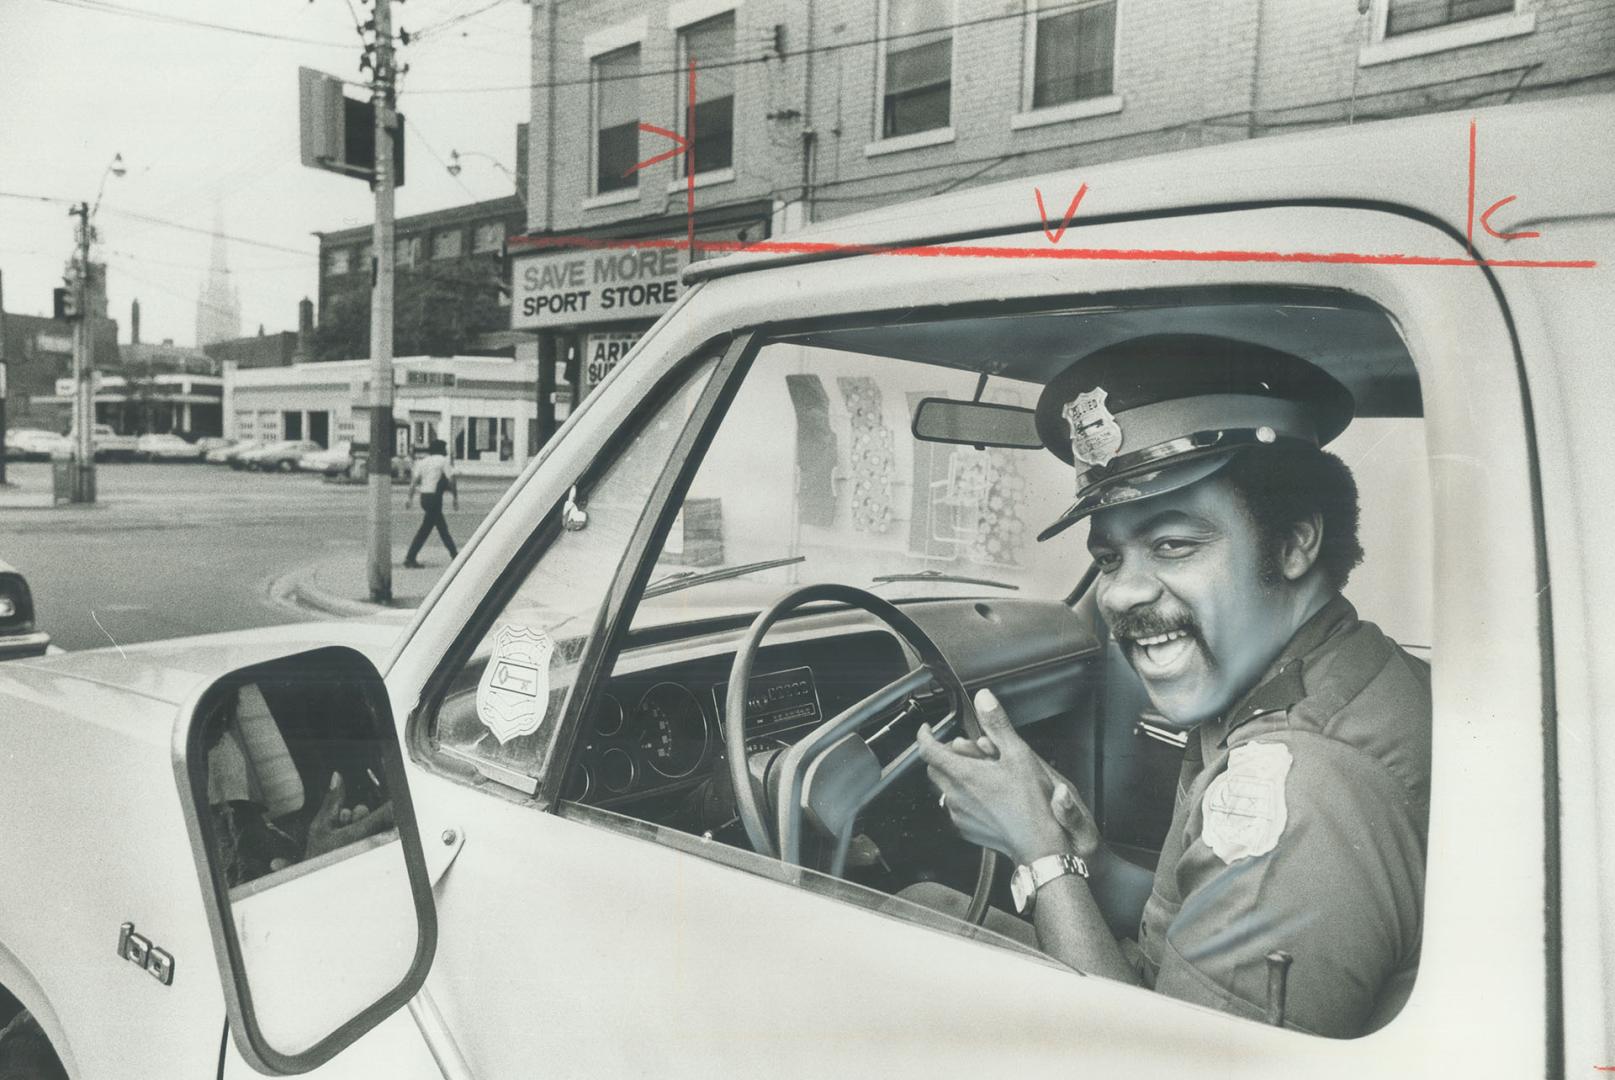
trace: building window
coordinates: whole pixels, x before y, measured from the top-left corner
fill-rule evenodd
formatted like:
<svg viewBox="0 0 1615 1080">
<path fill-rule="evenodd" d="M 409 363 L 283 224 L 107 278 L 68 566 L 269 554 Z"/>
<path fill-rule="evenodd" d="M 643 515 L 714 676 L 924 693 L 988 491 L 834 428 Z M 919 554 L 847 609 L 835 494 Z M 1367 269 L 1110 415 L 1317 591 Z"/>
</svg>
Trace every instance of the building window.
<svg viewBox="0 0 1615 1080">
<path fill-rule="evenodd" d="M 636 44 L 595 57 L 591 62 L 596 138 L 595 142 L 596 194 L 635 188 L 638 181 L 637 173 L 629 171 L 639 159 L 638 150 L 640 47 Z"/>
<path fill-rule="evenodd" d="M 432 238 L 432 260 L 459 258 L 463 253 L 463 232 L 458 229 L 436 233 Z"/>
<path fill-rule="evenodd" d="M 951 118 L 952 5 L 944 0 L 884 0 L 884 29 L 881 41 L 881 138 L 893 138 L 950 126 Z"/>
<path fill-rule="evenodd" d="M 687 93 L 689 64 L 693 57 L 697 69 L 696 96 L 694 107 L 694 144 L 690 152 L 682 155 L 684 176 L 689 176 L 692 169 L 705 172 L 731 168 L 733 163 L 733 108 L 734 96 L 735 14 L 731 11 L 681 28 L 678 35 L 678 91 L 676 99 L 680 104 L 679 124 L 682 133 L 688 134 L 689 112 Z"/>
<path fill-rule="evenodd" d="M 351 269 L 350 263 L 351 248 L 331 248 L 327 253 L 326 270 L 327 276 L 335 276 L 347 274 Z"/>
<path fill-rule="evenodd" d="M 412 268 L 420 261 L 421 247 L 420 237 L 398 238 L 395 243 L 395 267 Z"/>
<path fill-rule="evenodd" d="M 1388 8 L 1384 34 L 1388 37 L 1439 27 L 1514 11 L 1515 0 L 1387 0 Z"/>
<path fill-rule="evenodd" d="M 504 224 L 497 222 L 476 225 L 473 236 L 473 252 L 478 254 L 485 253 L 498 253 L 503 250 L 505 234 Z"/>
<path fill-rule="evenodd" d="M 1043 12 L 1033 8 L 1031 25 L 1029 109 L 1043 109 L 1108 95 L 1113 92 L 1116 25 L 1116 0 L 1104 0 L 1073 9 L 1070 5 L 1042 0 Z"/>
</svg>

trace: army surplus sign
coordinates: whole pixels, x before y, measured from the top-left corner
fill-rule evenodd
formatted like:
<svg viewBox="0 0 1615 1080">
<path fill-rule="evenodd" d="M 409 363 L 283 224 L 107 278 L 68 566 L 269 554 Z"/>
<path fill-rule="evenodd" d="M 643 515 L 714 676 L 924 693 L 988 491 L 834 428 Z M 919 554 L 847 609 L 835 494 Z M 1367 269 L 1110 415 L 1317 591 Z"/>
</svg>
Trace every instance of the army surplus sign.
<svg viewBox="0 0 1615 1080">
<path fill-rule="evenodd" d="M 533 256 L 515 261 L 512 329 L 539 328 L 653 318 L 667 311 L 680 293 L 679 275 L 689 259 L 686 251 L 669 248 L 592 250 Z"/>
</svg>

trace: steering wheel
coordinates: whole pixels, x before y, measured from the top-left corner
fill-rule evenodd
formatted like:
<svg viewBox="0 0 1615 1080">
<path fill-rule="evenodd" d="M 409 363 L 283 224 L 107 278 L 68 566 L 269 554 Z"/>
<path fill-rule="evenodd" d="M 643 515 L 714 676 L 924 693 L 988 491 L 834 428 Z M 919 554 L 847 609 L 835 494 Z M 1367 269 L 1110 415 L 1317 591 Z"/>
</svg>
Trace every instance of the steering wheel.
<svg viewBox="0 0 1615 1080">
<path fill-rule="evenodd" d="M 826 582 L 793 590 L 756 617 L 736 654 L 727 687 L 723 723 L 726 752 L 739 816 L 755 852 L 775 857 L 774 834 L 778 837 L 777 857 L 789 865 L 801 865 L 805 818 L 836 839 L 830 872 L 841 877 L 858 813 L 871 801 L 921 762 L 917 744 L 911 744 L 884 768 L 859 732 L 920 708 L 917 700 L 937 684 L 949 698 L 950 712 L 933 729 L 938 739 L 949 739 L 959 727 L 972 739 L 983 733 L 969 695 L 955 670 L 929 636 L 895 605 L 863 589 Z M 769 763 L 765 777 L 754 776 L 746 745 L 747 693 L 755 658 L 764 636 L 777 621 L 805 604 L 828 600 L 856 607 L 875 617 L 905 641 L 920 658 L 921 664 L 824 722 Z M 979 925 L 985 915 L 996 863 L 996 852 L 983 847 L 975 889 L 964 919 Z M 772 797 L 778 829 L 771 831 L 759 804 Z"/>
</svg>

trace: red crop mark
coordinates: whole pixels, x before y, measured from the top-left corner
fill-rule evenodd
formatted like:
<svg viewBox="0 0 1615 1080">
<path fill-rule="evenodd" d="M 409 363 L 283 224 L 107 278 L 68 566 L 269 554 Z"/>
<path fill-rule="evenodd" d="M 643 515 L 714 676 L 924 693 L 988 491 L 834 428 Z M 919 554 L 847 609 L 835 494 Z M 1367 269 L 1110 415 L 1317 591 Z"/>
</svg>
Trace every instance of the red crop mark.
<svg viewBox="0 0 1615 1080">
<path fill-rule="evenodd" d="M 1477 121 L 1472 117 L 1469 128 L 1467 200 L 1466 249 L 1473 255 L 1473 232 L 1475 217 L 1477 161 Z M 1528 238 L 1538 238 L 1541 234 L 1535 231 L 1499 232 L 1491 226 L 1489 220 L 1492 214 L 1518 197 L 1514 195 L 1509 195 L 1492 204 L 1480 217 L 1481 226 L 1489 235 L 1505 241 Z"/>
<path fill-rule="evenodd" d="M 1468 149 L 1467 207 L 1466 226 L 1466 249 L 1473 256 L 1473 234 L 1476 176 L 1477 142 L 1477 122 L 1473 117 L 1469 126 Z"/>
<path fill-rule="evenodd" d="M 1058 244 L 1072 220 L 1087 189 L 1086 184 L 1082 183 L 1070 202 L 1059 229 L 1050 233 L 1047 215 L 1040 189 L 1034 187 L 1034 192 L 1041 222 L 1046 236 L 1051 244 Z"/>
<path fill-rule="evenodd" d="M 1499 232 L 1491 226 L 1489 219 L 1494 212 L 1516 199 L 1515 195 L 1509 195 L 1495 203 L 1482 214 L 1480 219 L 1482 226 L 1486 232 L 1493 236 L 1507 241 L 1525 238 L 1536 238 L 1541 236 L 1540 232 L 1533 231 Z"/>
<path fill-rule="evenodd" d="M 1593 260 L 1476 259 L 1471 257 L 1445 257 L 1382 253 L 1233 250 L 1076 248 L 964 245 L 873 245 L 804 241 L 772 240 L 756 242 L 661 239 L 612 240 L 572 236 L 562 237 L 531 236 L 510 238 L 511 245 L 542 248 L 619 249 L 683 249 L 710 254 L 745 252 L 821 255 L 869 255 L 942 258 L 1047 259 L 1090 261 L 1313 264 L 1563 269 L 1594 269 L 1600 264 Z"/>
<path fill-rule="evenodd" d="M 638 162 L 628 168 L 623 174 L 624 178 L 638 170 L 690 151 L 692 141 L 675 132 L 649 123 L 640 122 L 638 126 L 639 130 L 666 137 L 677 143 L 674 148 L 652 157 Z"/>
</svg>

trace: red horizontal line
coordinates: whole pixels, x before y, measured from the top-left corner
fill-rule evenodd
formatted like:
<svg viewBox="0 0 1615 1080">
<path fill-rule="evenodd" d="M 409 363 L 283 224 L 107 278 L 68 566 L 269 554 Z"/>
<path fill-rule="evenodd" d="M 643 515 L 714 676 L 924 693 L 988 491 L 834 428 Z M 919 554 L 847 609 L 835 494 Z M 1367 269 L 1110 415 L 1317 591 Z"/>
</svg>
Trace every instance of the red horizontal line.
<svg viewBox="0 0 1615 1080">
<path fill-rule="evenodd" d="M 691 249 L 704 253 L 765 252 L 796 254 L 880 255 L 920 257 L 1031 258 L 1084 261 L 1127 261 L 1269 263 L 1564 269 L 1593 269 L 1600 264 L 1593 260 L 1478 259 L 1467 257 L 1442 257 L 1389 253 L 1325 252 L 1291 252 L 1244 250 L 1141 249 L 938 245 L 901 246 L 792 241 L 693 241 L 667 238 L 607 239 L 572 237 L 512 237 L 510 243 L 515 246 L 569 249 Z"/>
</svg>

